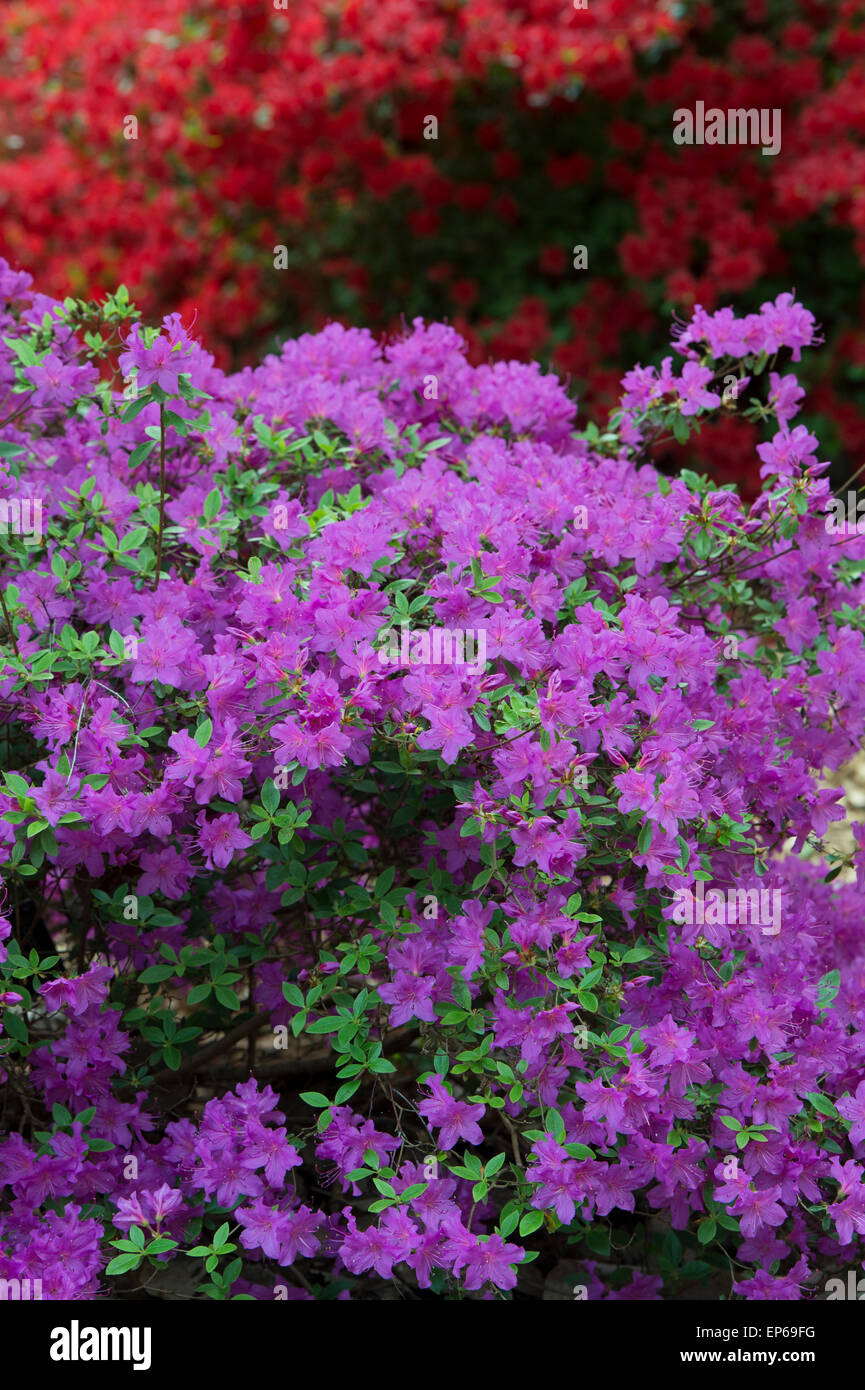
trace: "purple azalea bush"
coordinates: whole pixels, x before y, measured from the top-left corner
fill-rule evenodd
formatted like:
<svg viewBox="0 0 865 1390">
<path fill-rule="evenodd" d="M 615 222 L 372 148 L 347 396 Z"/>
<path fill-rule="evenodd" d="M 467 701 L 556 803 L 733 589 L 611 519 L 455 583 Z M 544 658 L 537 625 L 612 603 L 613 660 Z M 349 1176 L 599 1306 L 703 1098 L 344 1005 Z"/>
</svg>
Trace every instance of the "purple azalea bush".
<svg viewBox="0 0 865 1390">
<path fill-rule="evenodd" d="M 175 1265 L 210 1299 L 376 1299 L 388 1285 L 424 1299 L 537 1297 L 551 1271 L 567 1269 L 577 1298 L 661 1300 L 706 1287 L 717 1297 L 800 1299 L 865 1254 L 865 943 L 861 929 L 865 834 L 846 857 L 823 840 L 841 797 L 821 780 L 858 750 L 865 725 L 864 536 L 826 525 L 831 496 L 817 439 L 794 421 L 803 396 L 789 365 L 818 340 L 814 318 L 788 294 L 747 317 L 696 310 L 661 369 L 634 367 L 609 422 L 577 429 L 575 403 L 557 378 L 516 362 L 472 367 L 453 328 L 420 322 L 388 345 L 337 325 L 290 342 L 256 368 L 226 376 L 175 316 L 146 329 L 122 289 L 100 305 L 46 299 L 0 261 L 0 462 L 3 751 L 0 952 L 0 1279 L 40 1282 L 43 1298 L 80 1300 L 147 1287 Z M 762 425 L 762 493 L 753 504 L 693 473 L 667 477 L 651 465 L 652 444 L 730 410 Z"/>
</svg>

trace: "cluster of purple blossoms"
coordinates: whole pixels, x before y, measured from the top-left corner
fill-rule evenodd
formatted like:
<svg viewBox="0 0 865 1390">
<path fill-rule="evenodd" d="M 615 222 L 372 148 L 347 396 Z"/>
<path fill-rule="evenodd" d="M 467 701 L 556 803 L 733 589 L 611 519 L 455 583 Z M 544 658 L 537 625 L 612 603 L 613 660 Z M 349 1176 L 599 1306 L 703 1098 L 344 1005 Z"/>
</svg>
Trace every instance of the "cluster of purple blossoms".
<svg viewBox="0 0 865 1390">
<path fill-rule="evenodd" d="M 504 1297 L 577 1246 L 590 1299 L 659 1299 L 665 1288 L 651 1255 L 612 1276 L 592 1258 L 599 1232 L 642 1211 L 725 1273 L 727 1297 L 800 1298 L 865 1253 L 865 957 L 861 929 L 865 831 L 843 852 L 828 832 L 844 815 L 840 794 L 820 779 L 855 754 L 865 732 L 864 537 L 831 538 L 823 522 L 831 495 L 817 439 L 796 420 L 804 392 L 775 358 L 817 343 L 813 317 L 788 294 L 746 316 L 697 309 L 660 368 L 635 367 L 606 435 L 576 429 L 576 405 L 557 378 L 516 362 L 473 367 L 455 330 L 419 322 L 389 344 L 338 324 L 288 343 L 260 365 L 226 376 L 172 315 L 152 341 L 133 326 L 117 365 L 138 387 L 134 403 L 102 388 L 63 312 L 0 261 L 0 492 L 44 498 L 43 548 L 4 546 L 1 690 L 9 753 L 0 790 L 0 869 L 8 891 L 0 922 L 0 1058 L 15 1123 L 0 1139 L 0 1278 L 41 1278 L 45 1297 L 89 1300 L 110 1286 L 114 1240 L 143 1229 L 167 1264 L 228 1223 L 242 1268 L 231 1277 L 254 1296 L 368 1296 L 392 1277 L 440 1296 Z M 723 407 L 727 373 L 763 396 L 770 437 L 758 448 L 762 491 L 753 506 L 707 480 L 661 476 L 650 463 L 651 439 L 675 417 L 685 429 Z M 381 632 L 399 625 L 485 634 L 486 664 L 379 662 Z M 682 921 L 676 900 L 705 883 L 743 907 Z M 197 1080 L 183 1114 L 166 1120 L 159 1094 L 180 1071 Z M 766 891 L 784 905 L 779 932 L 746 908 Z M 56 949 L 29 954 L 35 919 Z M 310 1073 L 322 1091 L 290 1089 Z"/>
</svg>

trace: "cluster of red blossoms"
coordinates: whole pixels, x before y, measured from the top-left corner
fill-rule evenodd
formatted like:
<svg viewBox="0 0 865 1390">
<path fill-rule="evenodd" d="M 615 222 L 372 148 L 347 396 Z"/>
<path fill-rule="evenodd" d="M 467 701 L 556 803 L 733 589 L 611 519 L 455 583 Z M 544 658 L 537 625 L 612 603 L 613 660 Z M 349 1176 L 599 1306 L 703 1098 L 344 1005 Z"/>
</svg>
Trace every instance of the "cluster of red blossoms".
<svg viewBox="0 0 865 1390">
<path fill-rule="evenodd" d="M 36 269 L 49 294 L 97 294 L 123 280 L 151 317 L 177 307 L 229 360 L 249 360 L 272 335 L 319 327 L 330 317 L 392 330 L 394 304 L 407 316 L 448 317 L 469 341 L 476 362 L 489 355 L 552 361 L 594 405 L 613 403 L 622 369 L 635 359 L 659 361 L 665 347 L 653 326 L 672 310 L 713 309 L 732 296 L 748 308 L 792 284 L 813 307 L 830 344 L 811 396 L 833 453 L 855 455 L 865 444 L 865 358 L 860 267 L 865 256 L 865 25 L 860 0 L 725 0 L 724 4 L 630 0 L 356 0 L 140 0 L 133 13 L 119 0 L 78 0 L 65 6 L 19 0 L 4 7 L 0 70 L 7 98 L 0 116 L 0 253 Z M 709 106 L 780 109 L 783 145 L 775 158 L 751 146 L 676 146 L 672 112 L 700 101 Z M 721 477 L 739 477 L 754 449 L 723 421 L 700 440 L 701 462 Z M 587 266 L 575 269 L 576 245 L 586 246 Z"/>
</svg>

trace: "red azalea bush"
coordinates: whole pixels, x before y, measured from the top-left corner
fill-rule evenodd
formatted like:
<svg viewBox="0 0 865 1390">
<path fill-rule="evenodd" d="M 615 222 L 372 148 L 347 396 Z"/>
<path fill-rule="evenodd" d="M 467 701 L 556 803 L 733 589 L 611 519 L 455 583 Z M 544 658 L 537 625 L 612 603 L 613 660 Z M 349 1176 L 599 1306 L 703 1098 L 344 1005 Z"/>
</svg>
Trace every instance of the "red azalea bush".
<svg viewBox="0 0 865 1390">
<path fill-rule="evenodd" d="M 859 0 L 745 0 L 717 5 L 649 0 L 592 0 L 582 9 L 558 0 L 298 0 L 282 8 L 261 0 L 142 1 L 132 12 L 117 0 L 77 0 L 60 8 L 30 1 L 5 5 L 0 66 L 7 98 L 0 121 L 0 249 L 17 264 L 39 267 L 42 287 L 57 295 L 106 291 L 122 279 L 152 317 L 176 308 L 196 321 L 224 365 L 232 353 L 250 361 L 270 334 L 320 326 L 330 317 L 390 328 L 395 303 L 411 317 L 448 317 L 469 341 L 472 355 L 551 361 L 593 405 L 615 405 L 618 378 L 631 361 L 659 361 L 669 309 L 715 308 L 731 296 L 748 309 L 794 283 L 830 339 L 809 405 L 836 457 L 855 458 L 865 444 L 862 263 L 865 246 L 865 27 Z M 672 143 L 673 110 L 700 100 L 708 106 L 779 107 L 783 117 L 781 153 L 771 158 L 748 146 L 685 147 Z M 752 480 L 753 440 L 724 427 L 705 431 L 699 459 L 718 479 Z M 573 269 L 577 245 L 587 247 L 588 269 Z"/>
<path fill-rule="evenodd" d="M 0 811 L 5 908 L 0 925 L 4 1137 L 0 1138 L 0 1278 L 53 1299 L 91 1300 L 104 1288 L 141 1293 L 170 1277 L 210 1298 L 376 1298 L 390 1281 L 422 1298 L 567 1296 L 610 1299 L 807 1297 L 830 1274 L 861 1263 L 865 1230 L 862 893 L 865 837 L 842 859 L 822 839 L 840 809 L 818 778 L 858 748 L 865 727 L 864 536 L 835 513 L 816 439 L 796 418 L 804 395 L 788 365 L 816 340 L 814 318 L 787 293 L 750 314 L 696 312 L 660 368 L 634 367 L 610 428 L 575 430 L 573 399 L 534 363 L 470 364 L 453 328 L 420 322 L 382 348 L 368 331 L 331 326 L 229 376 L 170 314 L 159 330 L 143 328 L 124 290 L 100 307 L 33 294 L 27 278 L 0 262 L 0 395 L 3 772 Z M 669 480 L 649 460 L 663 437 L 695 434 L 731 401 L 759 436 L 760 494 L 752 506 L 690 471 Z"/>
</svg>

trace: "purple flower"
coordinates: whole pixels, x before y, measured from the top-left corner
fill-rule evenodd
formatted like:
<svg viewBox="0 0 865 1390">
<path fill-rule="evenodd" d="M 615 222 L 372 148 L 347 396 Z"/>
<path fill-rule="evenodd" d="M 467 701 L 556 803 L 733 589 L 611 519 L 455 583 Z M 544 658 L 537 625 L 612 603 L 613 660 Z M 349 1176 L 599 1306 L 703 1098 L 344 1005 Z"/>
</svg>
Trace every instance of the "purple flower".
<svg viewBox="0 0 865 1390">
<path fill-rule="evenodd" d="M 113 978 L 114 972 L 112 968 L 95 964 L 83 975 L 69 979 L 61 978 L 49 982 L 38 987 L 38 992 L 44 996 L 48 1012 L 54 1012 L 66 1004 L 73 1015 L 80 1015 L 93 1005 L 100 1005 L 107 997 L 107 982 Z"/>
<path fill-rule="evenodd" d="M 228 813 L 209 819 L 203 811 L 197 818 L 198 831 L 197 842 L 208 868 L 225 868 L 230 864 L 236 851 L 245 849 L 253 842 L 250 836 L 240 829 L 239 817 L 233 813 Z"/>
<path fill-rule="evenodd" d="M 845 1096 L 836 1102 L 836 1107 L 842 1118 L 850 1122 L 849 1138 L 850 1144 L 860 1144 L 865 1138 L 865 1081 L 861 1081 L 858 1086 L 853 1096 Z"/>
<path fill-rule="evenodd" d="M 432 1093 L 431 1098 L 422 1100 L 417 1108 L 431 1126 L 441 1128 L 437 1143 L 442 1150 L 450 1150 L 460 1138 L 471 1144 L 482 1143 L 483 1136 L 478 1123 L 485 1113 L 485 1107 L 481 1104 L 472 1104 L 454 1099 L 446 1089 L 440 1076 L 432 1075 L 425 1083 Z"/>
<path fill-rule="evenodd" d="M 135 372 L 138 386 L 143 389 L 156 385 L 169 394 L 177 394 L 180 373 L 189 372 L 191 363 L 188 343 L 178 336 L 171 338 L 161 333 L 156 336 L 149 347 L 145 346 L 140 327 L 136 323 L 126 339 L 126 351 L 120 354 L 118 361 L 124 376 L 129 377 Z"/>
<path fill-rule="evenodd" d="M 471 721 L 463 711 L 455 707 L 441 708 L 426 707 L 425 712 L 431 727 L 418 736 L 418 746 L 425 749 L 440 749 L 443 760 L 450 766 L 455 762 L 461 750 L 473 743 L 474 735 Z"/>
<path fill-rule="evenodd" d="M 389 1020 L 392 1027 L 400 1026 L 413 1018 L 432 1023 L 436 1018 L 431 997 L 435 982 L 431 976 L 415 976 L 404 970 L 397 970 L 393 983 L 387 983 L 379 986 L 379 994 L 384 1001 L 392 1006 Z"/>
<path fill-rule="evenodd" d="M 489 1283 L 502 1290 L 510 1290 L 516 1286 L 517 1274 L 513 1266 L 524 1259 L 525 1253 L 520 1247 L 506 1242 L 500 1236 L 493 1234 L 478 1241 L 467 1257 L 465 1283 L 467 1289 L 476 1290 Z"/>
<path fill-rule="evenodd" d="M 708 382 L 712 380 L 713 374 L 712 369 L 700 366 L 696 363 L 688 361 L 683 365 L 681 378 L 674 383 L 679 396 L 682 415 L 686 417 L 697 415 L 701 409 L 711 409 L 720 405 L 721 399 L 717 393 L 705 389 Z"/>
</svg>

